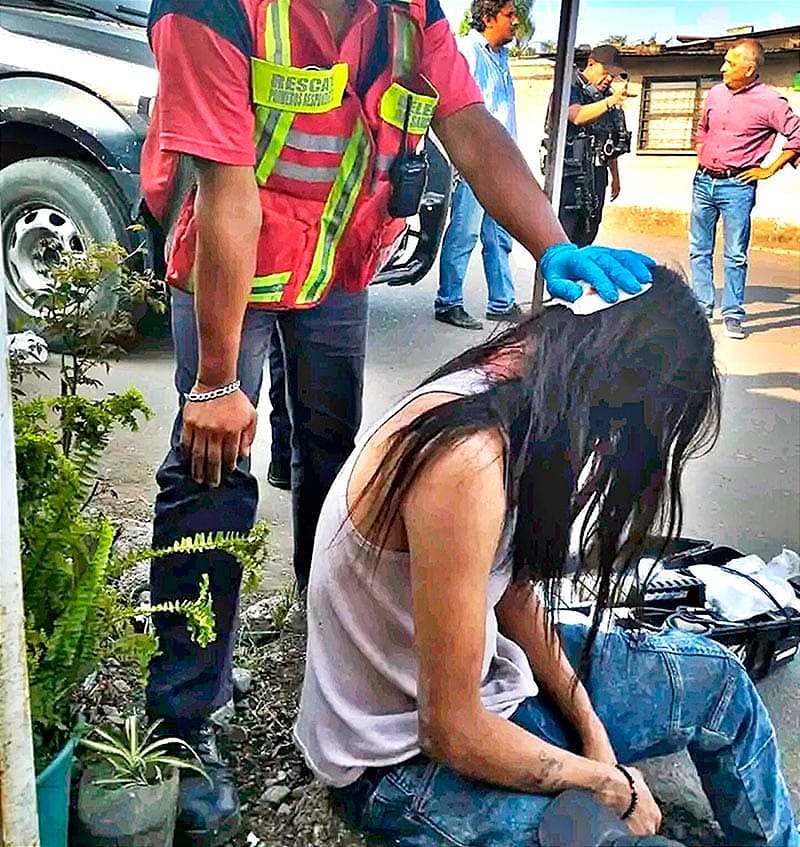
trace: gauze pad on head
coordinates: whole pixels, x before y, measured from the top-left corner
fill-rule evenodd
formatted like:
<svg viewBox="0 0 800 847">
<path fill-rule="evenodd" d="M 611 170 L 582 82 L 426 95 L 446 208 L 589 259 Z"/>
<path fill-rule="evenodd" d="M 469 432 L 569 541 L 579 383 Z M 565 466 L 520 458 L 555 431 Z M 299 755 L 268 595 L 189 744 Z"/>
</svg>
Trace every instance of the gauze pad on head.
<svg viewBox="0 0 800 847">
<path fill-rule="evenodd" d="M 602 311 L 631 299 L 642 295 L 652 288 L 652 283 L 644 283 L 640 291 L 633 294 L 627 293 L 620 289 L 618 291 L 618 300 L 612 303 L 605 301 L 588 282 L 581 281 L 577 283 L 582 287 L 583 293 L 573 303 L 561 298 L 554 298 L 544 301 L 543 306 L 564 305 L 575 314 L 583 316 Z"/>
</svg>

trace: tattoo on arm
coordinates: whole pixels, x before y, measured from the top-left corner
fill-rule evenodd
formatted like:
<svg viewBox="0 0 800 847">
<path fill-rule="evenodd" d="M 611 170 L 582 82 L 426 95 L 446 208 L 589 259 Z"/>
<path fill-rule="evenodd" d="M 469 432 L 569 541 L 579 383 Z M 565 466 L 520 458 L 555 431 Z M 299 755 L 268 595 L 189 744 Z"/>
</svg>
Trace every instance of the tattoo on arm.
<svg viewBox="0 0 800 847">
<path fill-rule="evenodd" d="M 572 786 L 563 776 L 564 763 L 556 758 L 548 750 L 542 750 L 537 754 L 538 766 L 536 771 L 524 775 L 521 788 L 532 793 L 556 793 Z"/>
</svg>

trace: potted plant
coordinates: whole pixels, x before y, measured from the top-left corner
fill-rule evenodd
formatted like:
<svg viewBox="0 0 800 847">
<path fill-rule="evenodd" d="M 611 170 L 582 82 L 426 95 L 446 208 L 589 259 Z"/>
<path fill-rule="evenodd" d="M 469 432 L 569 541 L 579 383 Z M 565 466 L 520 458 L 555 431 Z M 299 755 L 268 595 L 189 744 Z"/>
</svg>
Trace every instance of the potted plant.
<svg viewBox="0 0 800 847">
<path fill-rule="evenodd" d="M 78 815 L 81 832 L 81 843 L 88 847 L 168 847 L 172 845 L 179 795 L 179 769 L 188 769 L 206 775 L 198 756 L 184 740 L 170 737 L 159 737 L 158 731 L 161 721 L 156 721 L 143 734 L 136 714 L 126 717 L 123 730 L 94 728 L 79 742 L 94 754 L 81 778 L 78 796 Z"/>
</svg>

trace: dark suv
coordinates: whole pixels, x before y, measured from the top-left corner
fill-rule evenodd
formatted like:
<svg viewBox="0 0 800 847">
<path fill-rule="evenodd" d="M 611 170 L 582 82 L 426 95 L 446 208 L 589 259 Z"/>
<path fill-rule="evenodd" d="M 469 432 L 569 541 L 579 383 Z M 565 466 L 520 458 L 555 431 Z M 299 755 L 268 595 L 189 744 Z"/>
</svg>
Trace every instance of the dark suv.
<svg viewBox="0 0 800 847">
<path fill-rule="evenodd" d="M 0 0 L 0 211 L 2 215 L 2 272 L 10 323 L 34 322 L 33 296 L 47 283 L 47 268 L 66 249 L 81 251 L 87 239 L 103 242 L 113 240 L 132 250 L 142 238 L 147 245 L 146 261 L 160 271 L 164 235 L 155 224 L 142 216 L 139 198 L 139 159 L 151 105 L 157 89 L 157 75 L 144 29 L 151 0 Z M 410 220 L 407 232 L 400 249 L 374 280 L 394 285 L 413 284 L 423 277 L 434 261 L 447 213 L 451 183 L 450 166 L 434 141 L 427 141 L 430 176 L 420 215 Z M 132 223 L 144 223 L 144 229 L 129 229 Z"/>
</svg>

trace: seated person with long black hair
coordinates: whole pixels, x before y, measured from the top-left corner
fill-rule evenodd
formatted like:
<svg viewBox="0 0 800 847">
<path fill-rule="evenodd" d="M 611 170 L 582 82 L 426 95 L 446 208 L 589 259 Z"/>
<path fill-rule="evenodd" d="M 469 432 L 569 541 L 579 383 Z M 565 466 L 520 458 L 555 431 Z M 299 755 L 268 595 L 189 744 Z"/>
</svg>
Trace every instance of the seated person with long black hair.
<svg viewBox="0 0 800 847">
<path fill-rule="evenodd" d="M 719 430 L 720 387 L 706 318 L 679 274 L 657 267 L 649 292 L 582 318 L 561 305 L 547 308 L 443 365 L 362 439 L 328 494 L 317 532 L 308 598 L 308 659 L 295 738 L 317 778 L 333 787 L 353 826 L 404 847 L 446 844 L 503 847 L 537 844 L 538 823 L 555 793 L 582 786 L 626 819 L 633 834 L 652 834 L 660 827 L 661 813 L 641 774 L 629 762 L 687 748 L 729 845 L 800 845 L 770 719 L 743 667 L 727 649 L 704 637 L 681 632 L 599 631 L 600 617 L 655 530 L 671 540 L 681 527 L 680 477 L 688 457 L 713 443 Z M 558 603 L 559 585 L 577 555 L 577 573 L 596 577 L 597 604 L 592 626 L 551 625 L 546 609 Z"/>
</svg>

